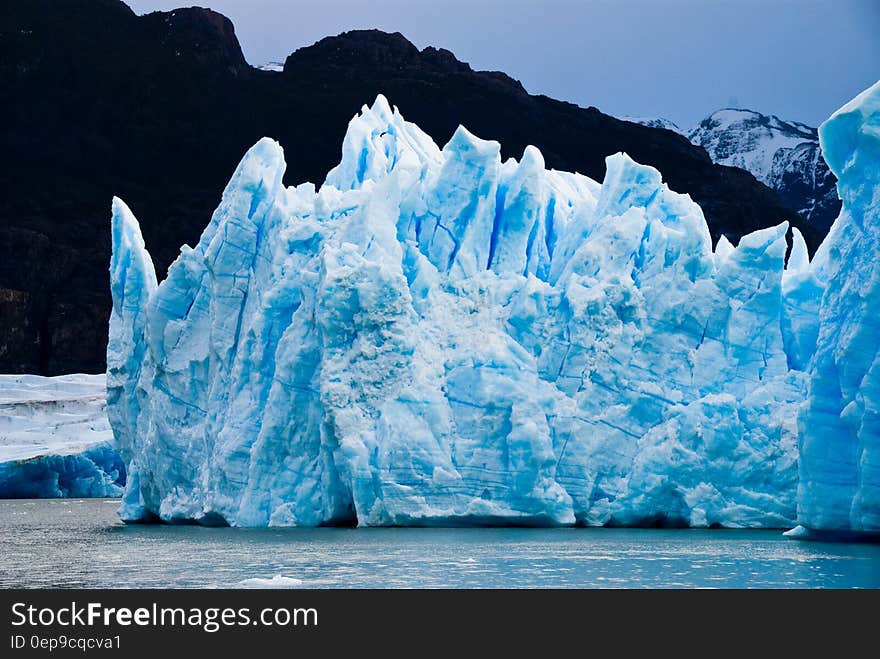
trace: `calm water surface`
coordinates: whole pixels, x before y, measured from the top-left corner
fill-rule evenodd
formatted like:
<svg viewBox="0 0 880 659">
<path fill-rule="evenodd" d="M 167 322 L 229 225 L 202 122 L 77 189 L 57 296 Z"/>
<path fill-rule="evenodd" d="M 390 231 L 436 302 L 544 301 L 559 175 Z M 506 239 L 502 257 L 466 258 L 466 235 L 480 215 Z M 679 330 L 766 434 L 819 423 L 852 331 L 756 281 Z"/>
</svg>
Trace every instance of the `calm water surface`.
<svg viewBox="0 0 880 659">
<path fill-rule="evenodd" d="M 256 530 L 183 526 L 125 526 L 116 518 L 116 500 L 1 500 L 0 505 L 0 587 L 230 587 L 268 585 L 323 588 L 544 587 L 720 587 L 724 588 L 771 587 L 880 587 L 880 545 L 807 542 L 785 539 L 779 531 L 588 529 L 310 529 Z"/>
</svg>

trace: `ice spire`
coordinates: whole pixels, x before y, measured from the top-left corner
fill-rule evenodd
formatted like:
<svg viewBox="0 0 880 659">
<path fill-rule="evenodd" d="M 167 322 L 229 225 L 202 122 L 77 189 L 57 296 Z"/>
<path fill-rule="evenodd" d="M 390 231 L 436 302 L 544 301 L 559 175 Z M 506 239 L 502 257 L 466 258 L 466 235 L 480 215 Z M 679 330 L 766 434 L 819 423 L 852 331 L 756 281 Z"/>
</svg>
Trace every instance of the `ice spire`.
<svg viewBox="0 0 880 659">
<path fill-rule="evenodd" d="M 149 514 L 142 504 L 137 468 L 132 468 L 132 449 L 138 438 L 134 435 L 140 413 L 140 403 L 136 392 L 146 349 L 145 328 L 147 317 L 147 305 L 157 289 L 157 281 L 154 266 L 145 246 L 138 222 L 129 208 L 121 199 L 114 197 L 112 203 L 111 235 L 112 247 L 110 274 L 112 302 L 107 353 L 107 384 L 108 414 L 118 448 L 126 465 L 129 476 L 124 495 L 121 513 L 124 519 L 138 520 Z"/>
</svg>

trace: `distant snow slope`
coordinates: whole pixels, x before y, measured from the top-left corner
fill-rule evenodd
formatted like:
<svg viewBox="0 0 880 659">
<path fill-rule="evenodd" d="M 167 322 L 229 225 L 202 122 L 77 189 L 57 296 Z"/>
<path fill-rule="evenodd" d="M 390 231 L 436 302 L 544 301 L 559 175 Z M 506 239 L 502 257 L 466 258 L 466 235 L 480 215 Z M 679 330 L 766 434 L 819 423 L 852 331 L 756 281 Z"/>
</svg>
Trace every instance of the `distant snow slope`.
<svg viewBox="0 0 880 659">
<path fill-rule="evenodd" d="M 686 136 L 686 133 L 675 123 L 663 117 L 620 116 L 619 119 L 655 128 L 663 128 Z"/>
<path fill-rule="evenodd" d="M 257 67 L 258 69 L 266 71 L 279 72 L 283 71 L 284 66 L 284 62 L 273 61 L 264 64 Z"/>
<path fill-rule="evenodd" d="M 692 143 L 704 147 L 716 163 L 742 168 L 750 172 L 759 180 L 778 192 L 783 202 L 817 228 L 827 231 L 841 209 L 835 188 L 836 180 L 822 157 L 817 129 L 798 122 L 783 120 L 775 116 L 742 109 L 723 109 L 714 113 L 685 133 Z"/>
<path fill-rule="evenodd" d="M 76 374 L 56 377 L 45 377 L 30 375 L 0 375 L 0 498 L 45 497 L 90 497 L 119 496 L 125 481 L 124 467 L 112 443 L 112 434 L 106 414 L 105 376 Z"/>
</svg>

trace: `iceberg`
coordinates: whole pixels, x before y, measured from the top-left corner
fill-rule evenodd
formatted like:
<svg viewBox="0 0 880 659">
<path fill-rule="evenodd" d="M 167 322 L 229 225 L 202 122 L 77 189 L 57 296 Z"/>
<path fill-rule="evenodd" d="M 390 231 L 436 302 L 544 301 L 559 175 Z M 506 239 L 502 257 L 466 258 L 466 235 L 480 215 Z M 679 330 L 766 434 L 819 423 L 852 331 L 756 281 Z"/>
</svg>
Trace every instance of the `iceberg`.
<svg viewBox="0 0 880 659">
<path fill-rule="evenodd" d="M 0 498 L 113 497 L 122 495 L 126 475 L 124 466 L 113 444 L 113 435 L 106 415 L 105 375 L 74 375 L 46 377 L 30 375 L 0 375 Z"/>
<path fill-rule="evenodd" d="M 786 264 L 786 223 L 747 235 L 735 247 L 724 238 L 713 248 L 702 210 L 688 197 L 668 189 L 659 172 L 620 153 L 609 156 L 604 182 L 547 168 L 538 149 L 529 146 L 519 159 L 501 160 L 499 143 L 480 139 L 460 126 L 442 149 L 380 96 L 350 121 L 339 164 L 320 185 L 283 186 L 284 155 L 279 143 L 264 137 L 243 156 L 197 246 L 184 248 L 159 284 L 135 217 L 119 198 L 113 201 L 110 332 L 107 379 L 109 419 L 129 476 L 120 513 L 123 519 L 243 526 L 516 524 L 790 527 L 797 517 L 798 447 L 807 448 L 803 433 L 823 432 L 797 414 L 817 379 L 833 320 L 825 282 L 838 287 L 828 255 L 812 263 L 798 232 Z"/>
</svg>

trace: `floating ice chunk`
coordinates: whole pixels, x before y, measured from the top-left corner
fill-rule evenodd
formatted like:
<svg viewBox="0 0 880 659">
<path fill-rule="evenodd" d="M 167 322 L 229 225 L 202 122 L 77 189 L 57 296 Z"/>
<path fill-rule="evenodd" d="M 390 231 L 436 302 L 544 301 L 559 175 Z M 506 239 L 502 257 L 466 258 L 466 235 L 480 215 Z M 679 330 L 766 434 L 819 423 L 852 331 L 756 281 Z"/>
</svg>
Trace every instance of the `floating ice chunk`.
<svg viewBox="0 0 880 659">
<path fill-rule="evenodd" d="M 246 589 L 291 589 L 300 588 L 304 582 L 300 579 L 279 575 L 275 575 L 270 578 L 251 578 L 240 581 L 234 585 L 235 588 Z"/>
</svg>

